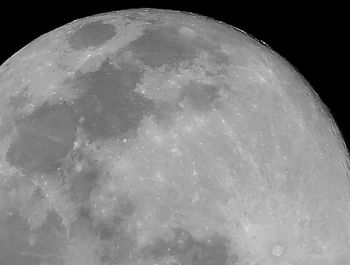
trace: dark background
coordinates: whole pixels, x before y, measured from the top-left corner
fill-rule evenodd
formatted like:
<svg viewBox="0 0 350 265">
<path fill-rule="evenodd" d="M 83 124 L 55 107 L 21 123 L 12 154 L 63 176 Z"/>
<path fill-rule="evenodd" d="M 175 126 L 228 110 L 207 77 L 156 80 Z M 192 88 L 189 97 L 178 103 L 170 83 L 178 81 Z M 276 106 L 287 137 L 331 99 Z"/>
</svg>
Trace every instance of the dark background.
<svg viewBox="0 0 350 265">
<path fill-rule="evenodd" d="M 349 114 L 347 92 L 349 86 L 347 80 L 348 75 L 345 57 L 348 57 L 347 44 L 345 40 L 348 30 L 345 23 L 345 6 L 329 3 L 325 6 L 318 4 L 314 6 L 306 6 L 293 1 L 279 1 L 280 5 L 267 5 L 263 4 L 257 5 L 251 1 L 246 4 L 238 4 L 238 1 L 232 1 L 222 2 L 218 1 L 189 3 L 194 1 L 187 0 L 188 3 L 164 1 L 152 1 L 139 3 L 134 1 L 112 1 L 115 3 L 91 2 L 86 1 L 80 5 L 73 1 L 67 3 L 60 1 L 45 1 L 45 4 L 33 3 L 24 6 L 18 2 L 8 6 L 0 11 L 1 38 L 0 47 L 0 64 L 4 62 L 7 58 L 34 39 L 45 33 L 76 19 L 95 14 L 123 9 L 145 7 L 189 11 L 210 17 L 228 23 L 245 31 L 266 43 L 298 69 L 301 74 L 306 78 L 330 110 L 342 133 L 349 148 L 350 146 L 350 127 L 346 122 Z"/>
</svg>

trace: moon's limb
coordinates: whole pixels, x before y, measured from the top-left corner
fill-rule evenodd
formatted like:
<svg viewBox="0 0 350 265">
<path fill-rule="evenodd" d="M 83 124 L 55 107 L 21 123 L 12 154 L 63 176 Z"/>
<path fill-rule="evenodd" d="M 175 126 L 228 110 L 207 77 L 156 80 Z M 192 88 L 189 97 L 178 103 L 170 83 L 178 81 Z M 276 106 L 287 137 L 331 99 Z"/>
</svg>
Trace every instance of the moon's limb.
<svg viewBox="0 0 350 265">
<path fill-rule="evenodd" d="M 234 28 L 193 14 L 156 10 L 128 10 L 78 20 L 41 37 L 25 47 L 0 67 L 0 135 L 0 263 L 71 265 L 121 264 L 125 265 L 148 264 L 224 265 L 263 264 L 342 264 L 350 258 L 348 153 L 337 127 L 327 109 L 303 77 L 282 58 L 265 45 Z"/>
</svg>

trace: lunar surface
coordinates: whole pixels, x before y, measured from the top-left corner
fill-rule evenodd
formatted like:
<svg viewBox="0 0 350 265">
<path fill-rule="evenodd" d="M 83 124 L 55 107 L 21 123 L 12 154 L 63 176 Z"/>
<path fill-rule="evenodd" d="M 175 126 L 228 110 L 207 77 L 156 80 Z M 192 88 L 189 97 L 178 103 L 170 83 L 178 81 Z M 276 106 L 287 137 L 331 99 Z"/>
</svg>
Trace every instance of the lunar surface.
<svg viewBox="0 0 350 265">
<path fill-rule="evenodd" d="M 327 108 L 303 77 L 284 59 L 263 43 L 230 26 L 198 15 L 164 10 L 142 9 L 108 13 L 77 20 L 40 37 L 25 47 L 0 66 L 0 265 L 343 265 L 350 264 L 350 190 L 348 153 L 340 133 Z"/>
</svg>

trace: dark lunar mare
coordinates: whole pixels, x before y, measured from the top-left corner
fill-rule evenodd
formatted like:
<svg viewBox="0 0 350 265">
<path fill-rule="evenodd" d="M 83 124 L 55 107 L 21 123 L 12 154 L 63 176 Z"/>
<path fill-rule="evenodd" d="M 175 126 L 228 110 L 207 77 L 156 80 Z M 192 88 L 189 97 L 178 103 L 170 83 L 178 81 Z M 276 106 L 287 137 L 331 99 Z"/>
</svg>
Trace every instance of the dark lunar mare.
<svg viewBox="0 0 350 265">
<path fill-rule="evenodd" d="M 221 51 L 219 46 L 212 41 L 204 39 L 203 37 L 199 36 L 193 38 L 187 38 L 178 32 L 179 27 L 173 26 L 165 26 L 157 27 L 153 26 L 145 29 L 142 36 L 132 42 L 126 47 L 132 51 L 135 58 L 142 61 L 146 65 L 155 68 L 165 65 L 167 67 L 177 67 L 184 63 L 191 65 L 198 56 L 202 51 L 206 52 L 208 56 L 208 62 L 214 63 L 216 65 L 228 65 L 230 61 L 229 57 Z"/>
<path fill-rule="evenodd" d="M 212 85 L 203 84 L 196 81 L 191 81 L 189 85 L 185 86 L 180 95 L 180 101 L 184 101 L 182 100 L 188 101 L 192 110 L 195 111 L 208 111 L 212 108 L 212 104 L 215 100 L 219 98 L 218 90 L 220 90 L 218 88 Z"/>
<path fill-rule="evenodd" d="M 28 116 L 16 118 L 15 124 L 18 129 L 18 133 L 5 156 L 12 166 L 23 169 L 28 173 L 50 173 L 62 166 L 62 161 L 72 149 L 76 136 L 77 126 L 83 128 L 87 134 L 90 141 L 100 139 L 130 137 L 136 132 L 144 115 L 150 114 L 154 109 L 153 102 L 134 91 L 141 76 L 141 70 L 136 66 L 127 62 L 120 62 L 118 69 L 107 57 L 98 70 L 84 74 L 77 72 L 73 80 L 67 81 L 81 92 L 81 96 L 72 103 L 51 104 L 45 103 Z"/>
<path fill-rule="evenodd" d="M 180 63 L 194 59 L 197 55 L 198 50 L 194 44 L 183 39 L 178 33 L 176 27 L 162 27 L 160 28 L 149 28 L 144 30 L 143 35 L 129 44 L 128 47 L 133 53 L 136 59 L 141 60 L 146 65 L 152 67 L 159 67 L 166 65 L 170 67 L 174 67 Z"/>
<path fill-rule="evenodd" d="M 114 138 L 120 139 L 134 136 L 144 115 L 168 118 L 166 112 L 178 111 L 180 109 L 162 105 L 146 98 L 134 91 L 142 76 L 144 70 L 134 61 L 126 58 L 119 52 L 113 57 L 107 57 L 96 71 L 83 73 L 78 70 L 73 77 L 64 82 L 79 92 L 81 96 L 72 102 L 64 102 L 57 104 L 44 103 L 28 116 L 17 116 L 14 121 L 17 132 L 6 155 L 7 161 L 13 166 L 21 169 L 29 175 L 36 173 L 51 174 L 62 177 L 68 188 L 69 197 L 80 209 L 77 220 L 72 226 L 72 236 L 83 238 L 88 232 L 101 240 L 101 251 L 98 255 L 105 264 L 114 264 L 119 261 L 127 260 L 136 242 L 126 231 L 125 227 L 136 208 L 127 194 L 118 198 L 112 219 L 96 224 L 89 212 L 87 201 L 100 173 L 98 166 L 79 150 L 72 151 L 78 127 L 82 128 L 87 134 L 89 140 Z M 161 27 L 163 28 L 146 29 L 141 37 L 129 44 L 123 51 L 131 51 L 133 59 L 138 59 L 148 66 L 157 67 L 167 64 L 167 67 L 176 67 L 182 62 L 191 63 L 201 49 L 213 53 L 217 63 L 226 63 L 226 57 L 219 53 L 213 46 L 203 42 L 187 40 L 178 34 L 176 27 Z M 141 257 L 159 260 L 163 257 L 174 256 L 180 265 L 234 265 L 238 257 L 228 255 L 229 239 L 218 235 L 213 235 L 206 240 L 196 241 L 186 229 L 179 228 L 174 230 L 174 239 L 160 239 L 154 244 L 146 247 L 139 253 L 133 253 Z M 88 23 L 77 29 L 67 38 L 72 49 L 94 48 L 102 45 L 116 34 L 114 26 L 97 21 Z M 218 96 L 218 89 L 213 86 L 193 82 L 183 89 L 179 100 L 187 100 L 194 111 L 207 111 L 209 106 Z M 0 264 L 38 264 L 38 258 L 22 258 L 18 251 L 29 248 L 17 234 L 6 234 L 6 242 L 0 239 Z M 49 213 L 48 219 L 40 231 L 42 237 L 39 242 L 44 248 L 53 230 L 65 234 L 58 217 Z M 25 91 L 11 99 L 9 103 L 15 111 L 19 109 L 28 101 Z M 75 173 L 75 165 L 84 160 L 89 165 Z M 28 234 L 29 228 L 24 224 L 17 227 L 24 227 L 22 234 Z M 8 245 L 15 251 L 5 251 Z M 7 244 L 10 240 L 14 244 Z M 25 221 L 19 216 L 19 220 Z"/>
<path fill-rule="evenodd" d="M 18 129 L 18 134 L 16 138 L 11 144 L 6 156 L 10 164 L 31 174 L 35 172 L 42 173 L 51 173 L 62 165 L 62 159 L 71 151 L 76 135 L 76 130 L 78 126 L 84 129 L 90 141 L 107 139 L 111 137 L 120 138 L 129 138 L 135 135 L 142 119 L 146 115 L 154 115 L 158 120 L 170 118 L 171 112 L 179 110 L 175 107 L 170 107 L 152 101 L 134 91 L 142 76 L 144 71 L 133 59 L 139 59 L 146 65 L 153 67 L 158 67 L 165 64 L 169 67 L 174 67 L 183 61 L 189 63 L 198 55 L 198 51 L 203 50 L 213 54 L 214 58 L 222 63 L 227 63 L 227 57 L 220 53 L 215 45 L 198 39 L 188 40 L 179 34 L 176 27 L 165 26 L 145 29 L 143 35 L 129 44 L 114 56 L 108 57 L 102 62 L 98 70 L 85 73 L 77 71 L 72 79 L 67 77 L 66 84 L 78 90 L 81 96 L 72 103 L 51 104 L 45 103 L 27 117 L 18 117 L 15 122 Z M 115 34 L 115 29 L 113 25 L 105 24 L 99 21 L 86 24 L 75 30 L 69 38 L 71 45 L 79 48 L 100 45 Z M 181 97 L 189 102 L 194 110 L 208 110 L 210 103 L 218 97 L 216 87 L 192 82 L 189 86 L 184 88 Z M 21 94 L 9 100 L 15 109 L 25 101 L 25 94 Z M 132 59 L 125 59 L 124 51 L 132 51 Z"/>
<path fill-rule="evenodd" d="M 161 238 L 154 244 L 150 246 L 146 246 L 142 251 L 144 257 L 153 258 L 158 260 L 164 257 L 173 257 L 178 261 L 173 265 L 233 265 L 238 261 L 238 257 L 234 255 L 229 255 L 229 249 L 230 239 L 225 237 L 214 234 L 204 240 L 199 241 L 193 238 L 190 232 L 183 228 L 176 228 L 174 231 L 174 237 L 171 239 L 167 239 Z"/>
<path fill-rule="evenodd" d="M 93 140 L 98 138 L 102 139 L 106 139 L 113 136 L 119 138 L 124 134 L 130 131 L 135 131 L 139 126 L 144 115 L 150 114 L 154 107 L 153 102 L 134 91 L 142 76 L 142 72 L 139 67 L 131 63 L 122 61 L 118 63 L 118 68 L 111 63 L 108 57 L 102 64 L 98 71 L 86 73 L 81 75 L 78 73 L 77 77 L 78 85 L 78 89 L 84 91 L 83 97 L 79 98 L 74 106 L 76 112 L 84 119 L 81 124 L 82 128 L 88 132 L 88 136 Z"/>
<path fill-rule="evenodd" d="M 61 159 L 65 157 L 72 149 L 75 136 L 76 127 L 75 126 L 76 120 L 72 117 L 70 108 L 66 103 L 53 105 L 46 103 L 29 115 L 25 117 L 21 117 L 16 120 L 16 125 L 19 133 L 11 144 L 6 156 L 8 162 L 15 167 L 24 169 L 28 173 L 32 173 L 36 172 L 43 173 L 49 173 L 61 166 Z"/>
<path fill-rule="evenodd" d="M 57 231 L 61 229 L 53 213 L 49 213 L 48 218 L 40 230 L 35 232 L 36 238 L 36 244 L 32 245 L 29 244 L 28 240 L 33 231 L 31 231 L 25 219 L 20 216 L 19 212 L 13 212 L 12 216 L 7 214 L 6 218 L 0 218 L 0 265 L 37 265 L 44 261 L 45 261 L 49 264 L 56 265 L 62 265 L 61 259 L 58 257 L 60 254 L 60 250 L 63 246 L 63 242 L 57 236 Z"/>
<path fill-rule="evenodd" d="M 67 39 L 70 46 L 72 48 L 75 50 L 85 49 L 86 48 L 97 47 L 103 44 L 107 41 L 113 38 L 116 34 L 116 30 L 115 26 L 107 23 L 103 23 L 102 21 L 94 21 L 86 24 L 80 27 L 68 35 Z"/>
</svg>

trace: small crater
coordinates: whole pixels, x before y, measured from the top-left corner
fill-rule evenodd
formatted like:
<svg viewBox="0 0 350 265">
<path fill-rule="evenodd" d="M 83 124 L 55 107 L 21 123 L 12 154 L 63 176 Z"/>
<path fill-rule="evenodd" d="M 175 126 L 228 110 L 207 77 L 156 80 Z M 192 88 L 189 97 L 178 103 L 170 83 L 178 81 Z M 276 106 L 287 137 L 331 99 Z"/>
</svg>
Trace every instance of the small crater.
<svg viewBox="0 0 350 265">
<path fill-rule="evenodd" d="M 116 34 L 116 27 L 110 24 L 106 24 L 101 21 L 95 21 L 84 25 L 76 30 L 71 34 L 67 38 L 69 44 L 72 49 L 78 50 L 93 47 L 101 46 L 107 41 L 113 38 Z"/>
<path fill-rule="evenodd" d="M 283 246 L 279 245 L 275 245 L 274 247 L 273 245 L 272 251 L 272 255 L 278 257 L 279 257 L 283 254 L 284 248 Z"/>
</svg>

